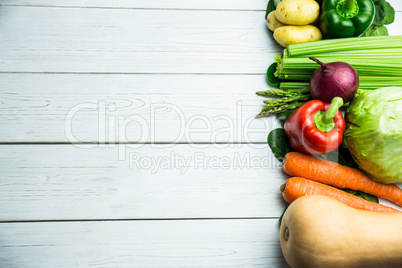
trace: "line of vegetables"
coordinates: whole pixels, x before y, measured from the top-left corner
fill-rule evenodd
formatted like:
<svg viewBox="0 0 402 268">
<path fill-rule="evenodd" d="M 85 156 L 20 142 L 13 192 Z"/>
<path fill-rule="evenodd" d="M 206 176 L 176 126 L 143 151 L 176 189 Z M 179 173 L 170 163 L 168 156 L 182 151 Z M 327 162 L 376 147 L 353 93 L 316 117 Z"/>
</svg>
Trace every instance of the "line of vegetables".
<svg viewBox="0 0 402 268">
<path fill-rule="evenodd" d="M 402 189 L 393 184 L 387 184 L 376 181 L 372 179 L 359 169 L 344 166 L 328 160 L 319 159 L 311 155 L 305 154 L 298 152 L 290 152 L 285 156 L 283 168 L 284 172 L 295 177 L 301 177 L 324 184 L 343 189 L 345 188 L 364 192 L 379 197 L 384 198 L 402 207 Z"/>
<path fill-rule="evenodd" d="M 265 106 L 257 117 L 262 117 L 280 113 L 294 109 L 313 98 L 317 86 L 317 82 L 313 80 L 310 86 L 311 75 L 317 70 L 321 70 L 321 74 L 323 68 L 317 69 L 317 62 L 310 59 L 313 57 L 317 59 L 322 63 L 335 64 L 340 58 L 344 62 L 350 64 L 356 70 L 359 77 L 358 84 L 356 83 L 360 91 L 376 89 L 380 87 L 402 86 L 402 36 L 384 36 L 380 37 L 375 37 L 332 39 L 304 43 L 292 45 L 283 50 L 282 55 L 275 56 L 275 62 L 271 64 L 267 71 L 267 78 L 270 85 L 280 90 L 269 90 L 256 92 L 260 96 L 275 96 L 280 97 L 285 96 L 286 98 L 279 101 L 277 99 L 265 101 Z M 347 74 L 352 68 L 344 69 L 336 66 L 336 76 L 343 78 L 341 82 L 329 75 L 329 81 L 322 86 L 327 86 L 331 84 L 331 78 L 341 84 L 345 87 L 349 86 L 344 84 L 357 79 L 348 79 Z M 313 90 L 313 97 L 310 94 L 309 90 Z M 319 74 L 319 79 L 323 76 Z"/>
<path fill-rule="evenodd" d="M 264 100 L 264 106 L 256 118 L 275 115 L 282 123 L 283 127 L 272 130 L 268 136 L 268 144 L 276 158 L 283 163 L 283 169 L 290 177 L 280 188 L 284 200 L 290 204 L 280 218 L 302 217 L 292 206 L 297 200 L 319 195 L 329 197 L 354 209 L 380 213 L 373 216 L 384 214 L 400 214 L 402 210 L 379 204 L 378 198 L 387 199 L 402 208 L 402 189 L 394 183 L 402 183 L 402 36 L 389 36 L 386 26 L 394 21 L 395 11 L 386 0 L 269 0 L 266 13 L 267 25 L 274 39 L 284 48 L 282 55 L 277 55 L 267 71 L 267 79 L 272 88 L 264 91 L 257 91 L 257 95 L 270 98 Z M 286 252 L 291 245 L 288 227 L 281 223 L 281 245 L 285 258 L 292 267 L 306 267 Z M 309 265 L 317 261 L 317 267 L 342 267 L 353 264 L 312 254 Z M 383 257 L 382 262 L 402 266 L 402 248 L 393 246 L 391 250 L 395 253 L 395 258 L 390 255 Z M 362 254 L 352 261 L 364 262 L 367 255 Z M 402 230 L 401 221 L 390 227 Z M 319 265 L 318 261 L 330 261 L 324 265 Z M 296 228 L 297 222 L 286 222 Z M 309 248 L 301 254 L 308 255 Z"/>
<path fill-rule="evenodd" d="M 402 166 L 401 162 L 402 134 L 400 127 L 402 123 L 402 87 L 386 87 L 373 90 L 356 90 L 359 83 L 359 77 L 352 66 L 342 62 L 325 65 L 326 69 L 318 68 L 311 77 L 309 93 L 306 89 L 296 90 L 289 90 L 287 95 L 283 90 L 277 89 L 284 98 L 274 101 L 276 105 L 284 99 L 289 100 L 291 105 L 297 104 L 297 108 L 289 109 L 289 103 L 285 106 L 290 110 L 277 116 L 284 122 L 283 128 L 272 130 L 268 137 L 268 144 L 278 160 L 282 161 L 287 153 L 294 151 L 315 155 L 320 158 L 330 159 L 352 167 L 358 167 L 375 180 L 386 183 L 402 183 Z M 350 103 L 346 111 L 346 121 L 340 109 L 346 101 Z M 337 72 L 341 73 L 337 79 Z M 333 69 L 327 72 L 329 68 Z"/>
<path fill-rule="evenodd" d="M 284 90 L 278 89 L 272 89 L 258 94 L 266 96 L 270 94 L 283 95 L 281 99 L 267 100 L 262 112 L 272 112 L 276 105 L 285 106 L 287 110 L 278 114 L 278 118 L 283 121 L 283 128 L 272 130 L 268 137 L 268 143 L 277 159 L 281 162 L 289 151 L 295 151 L 315 155 L 321 158 L 331 158 L 337 162 L 353 167 L 358 167 L 374 179 L 386 183 L 402 183 L 402 166 L 401 162 L 402 134 L 400 127 L 402 123 L 402 84 L 398 87 L 385 87 L 369 90 L 358 89 L 359 85 L 359 76 L 351 65 L 344 62 L 337 62 L 325 64 L 314 58 L 310 58 L 320 63 L 321 67 L 317 68 L 311 76 L 309 88 Z M 349 103 L 345 112 L 346 120 L 340 110 L 344 103 Z M 290 107 L 291 104 L 298 107 Z"/>
</svg>

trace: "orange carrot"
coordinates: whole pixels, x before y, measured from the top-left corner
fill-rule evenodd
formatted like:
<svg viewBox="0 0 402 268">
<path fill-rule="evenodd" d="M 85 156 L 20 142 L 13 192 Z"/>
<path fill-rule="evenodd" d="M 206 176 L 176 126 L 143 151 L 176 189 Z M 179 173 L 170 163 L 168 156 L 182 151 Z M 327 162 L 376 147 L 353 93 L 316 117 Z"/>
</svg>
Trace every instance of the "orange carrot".
<svg viewBox="0 0 402 268">
<path fill-rule="evenodd" d="M 297 152 L 290 152 L 285 156 L 283 170 L 291 176 L 301 177 L 331 185 L 338 188 L 346 188 L 354 190 L 358 190 L 379 197 L 386 199 L 402 207 L 402 189 L 394 184 L 387 184 L 375 181 L 358 169 L 347 167 L 334 162 L 314 157 L 314 156 Z"/>
<path fill-rule="evenodd" d="M 353 208 L 377 212 L 395 213 L 399 212 L 400 214 L 402 211 L 370 201 L 364 199 L 348 193 L 331 186 L 307 179 L 299 177 L 293 177 L 288 179 L 287 179 L 286 183 L 281 186 L 281 189 L 283 197 L 288 203 L 291 203 L 298 198 L 305 195 L 322 195 L 330 197 L 339 201 Z"/>
</svg>

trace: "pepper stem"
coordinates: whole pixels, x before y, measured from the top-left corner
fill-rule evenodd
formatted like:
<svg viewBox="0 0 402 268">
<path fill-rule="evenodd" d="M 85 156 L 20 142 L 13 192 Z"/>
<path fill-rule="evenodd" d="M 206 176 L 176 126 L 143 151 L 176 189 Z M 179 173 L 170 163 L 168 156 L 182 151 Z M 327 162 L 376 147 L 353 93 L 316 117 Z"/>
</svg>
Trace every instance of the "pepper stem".
<svg viewBox="0 0 402 268">
<path fill-rule="evenodd" d="M 316 127 L 324 132 L 328 132 L 332 130 L 334 128 L 335 124 L 333 120 L 339 109 L 343 104 L 343 99 L 339 97 L 336 97 L 332 99 L 330 106 L 326 112 L 322 112 L 322 111 L 316 113 L 314 117 L 314 120 Z"/>
<path fill-rule="evenodd" d="M 344 12 L 349 14 L 354 12 L 355 6 L 355 4 L 356 0 L 346 0 L 344 3 L 342 9 L 343 7 Z"/>
<path fill-rule="evenodd" d="M 354 17 L 358 14 L 359 10 L 359 7 L 356 1 L 357 0 L 340 0 L 337 5 L 336 8 L 337 13 L 341 15 L 344 18 L 350 18 Z"/>
<path fill-rule="evenodd" d="M 343 99 L 339 97 L 336 97 L 332 99 L 331 104 L 327 111 L 325 113 L 323 117 L 323 122 L 327 124 L 333 122 L 333 119 L 341 106 L 343 106 Z"/>
</svg>

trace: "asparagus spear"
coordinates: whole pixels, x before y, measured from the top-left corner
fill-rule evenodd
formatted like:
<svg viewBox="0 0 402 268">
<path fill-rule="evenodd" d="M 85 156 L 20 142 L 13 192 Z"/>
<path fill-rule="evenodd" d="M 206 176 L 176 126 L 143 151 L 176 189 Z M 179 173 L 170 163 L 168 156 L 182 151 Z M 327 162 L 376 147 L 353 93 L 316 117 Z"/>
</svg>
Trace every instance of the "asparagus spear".
<svg viewBox="0 0 402 268">
<path fill-rule="evenodd" d="M 259 118 L 268 116 L 284 112 L 291 109 L 295 109 L 299 107 L 305 103 L 306 102 L 294 102 L 292 103 L 288 103 L 281 106 L 273 107 L 264 111 L 262 111 L 254 118 Z"/>
<path fill-rule="evenodd" d="M 300 95 L 301 94 L 308 94 L 310 93 L 309 88 L 302 88 L 300 89 L 291 89 L 287 90 L 279 89 L 272 89 L 264 91 L 260 91 L 256 92 L 257 95 L 264 96 L 292 96 L 296 94 Z"/>
<path fill-rule="evenodd" d="M 271 107 L 284 105 L 284 104 L 296 101 L 305 100 L 307 101 L 312 99 L 312 96 L 309 94 L 303 95 L 299 95 L 295 94 L 297 95 L 292 95 L 288 97 L 284 97 L 279 99 L 265 100 L 264 99 L 264 103 L 267 105 L 261 110 L 265 111 L 264 110 L 266 107 L 269 108 Z"/>
<path fill-rule="evenodd" d="M 262 109 L 261 113 L 256 116 L 256 118 L 277 114 L 288 110 L 295 109 L 299 107 L 306 102 L 312 99 L 308 88 L 303 88 L 299 89 L 292 89 L 286 90 L 276 89 L 272 89 L 264 91 L 258 91 L 256 95 L 265 96 L 278 96 L 283 98 L 272 99 L 268 100 L 264 100 L 265 105 Z"/>
</svg>

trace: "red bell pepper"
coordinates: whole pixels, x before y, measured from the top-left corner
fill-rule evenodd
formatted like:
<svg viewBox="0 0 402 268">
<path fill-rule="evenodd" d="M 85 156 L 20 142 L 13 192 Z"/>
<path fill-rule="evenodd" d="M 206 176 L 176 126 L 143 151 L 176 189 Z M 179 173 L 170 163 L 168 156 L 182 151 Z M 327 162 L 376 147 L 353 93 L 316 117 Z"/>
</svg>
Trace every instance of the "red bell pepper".
<svg viewBox="0 0 402 268">
<path fill-rule="evenodd" d="M 291 146 L 296 150 L 301 152 L 313 154 L 321 154 L 333 151 L 339 147 L 342 142 L 346 126 L 345 121 L 339 109 L 343 104 L 343 98 L 335 97 L 330 104 L 317 100 L 313 100 L 306 103 L 293 112 L 288 118 L 285 123 L 284 128 L 286 134 L 289 138 Z"/>
</svg>

